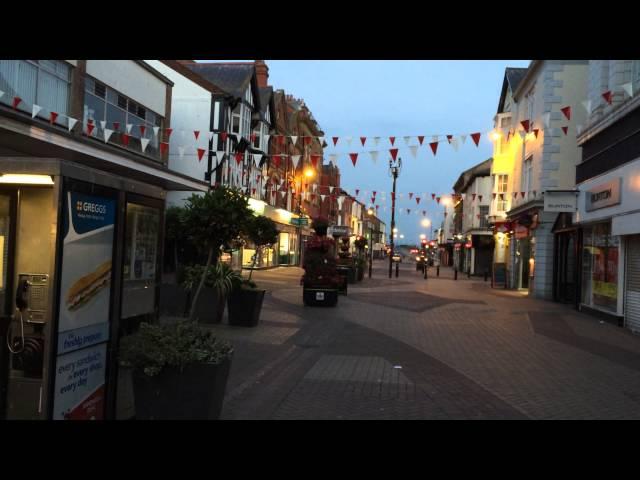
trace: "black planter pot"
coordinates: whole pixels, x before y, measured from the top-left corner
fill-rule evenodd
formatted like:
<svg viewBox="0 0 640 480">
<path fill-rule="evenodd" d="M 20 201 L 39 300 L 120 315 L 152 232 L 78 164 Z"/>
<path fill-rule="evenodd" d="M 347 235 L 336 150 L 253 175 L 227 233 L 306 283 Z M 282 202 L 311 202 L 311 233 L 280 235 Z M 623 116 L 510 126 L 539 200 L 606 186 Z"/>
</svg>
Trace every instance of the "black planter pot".
<svg viewBox="0 0 640 480">
<path fill-rule="evenodd" d="M 357 269 L 357 279 L 358 281 L 362 281 L 364 277 L 364 267 L 358 266 Z"/>
<path fill-rule="evenodd" d="M 220 294 L 214 289 L 206 287 L 203 287 L 195 307 L 194 318 L 201 323 L 222 323 L 226 300 L 226 296 Z"/>
<path fill-rule="evenodd" d="M 348 282 L 349 284 L 353 284 L 356 283 L 357 279 L 357 275 L 356 268 L 353 266 L 349 266 L 348 269 L 349 269 L 348 278 Z"/>
<path fill-rule="evenodd" d="M 253 327 L 258 325 L 262 306 L 266 290 L 242 289 L 237 289 L 232 292 L 228 299 L 228 316 L 230 325 Z"/>
<path fill-rule="evenodd" d="M 160 313 L 163 315 L 183 317 L 188 313 L 189 303 L 189 293 L 180 284 L 161 284 L 160 289 L 160 296 L 159 301 Z"/>
<path fill-rule="evenodd" d="M 348 294 L 348 284 L 349 268 L 347 267 L 337 266 L 337 272 L 340 277 L 341 282 L 338 288 L 338 293 L 346 295 Z"/>
<path fill-rule="evenodd" d="M 305 287 L 303 289 L 303 303 L 307 306 L 321 306 L 334 307 L 337 305 L 338 297 L 338 289 L 321 288 Z"/>
<path fill-rule="evenodd" d="M 182 372 L 177 368 L 166 368 L 157 376 L 149 377 L 140 372 L 134 372 L 133 377 L 136 419 L 143 420 L 211 420 L 220 418 L 232 358 L 231 356 L 219 364 L 194 364 L 186 366 Z"/>
</svg>

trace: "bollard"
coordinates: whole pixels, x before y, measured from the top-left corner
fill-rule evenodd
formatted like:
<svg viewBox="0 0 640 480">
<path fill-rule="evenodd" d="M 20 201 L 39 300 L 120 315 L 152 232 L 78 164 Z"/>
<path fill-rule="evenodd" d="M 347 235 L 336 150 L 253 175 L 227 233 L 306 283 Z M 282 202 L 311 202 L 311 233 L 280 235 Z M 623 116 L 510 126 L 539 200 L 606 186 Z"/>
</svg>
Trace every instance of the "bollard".
<svg viewBox="0 0 640 480">
<path fill-rule="evenodd" d="M 468 279 L 470 279 L 471 275 L 470 270 L 470 268 L 467 273 L 468 275 Z"/>
<path fill-rule="evenodd" d="M 484 281 L 486 282 L 488 278 L 488 271 L 485 270 L 484 275 Z"/>
<path fill-rule="evenodd" d="M 436 268 L 436 274 L 438 278 L 439 276 L 440 266 L 438 265 Z"/>
<path fill-rule="evenodd" d="M 427 279 L 428 277 L 428 268 L 426 264 L 424 267 L 424 279 Z"/>
<path fill-rule="evenodd" d="M 454 268 L 454 280 L 457 280 L 457 273 L 458 273 L 457 269 Z"/>
<path fill-rule="evenodd" d="M 398 278 L 399 274 L 399 262 L 396 262 L 396 278 Z"/>
</svg>

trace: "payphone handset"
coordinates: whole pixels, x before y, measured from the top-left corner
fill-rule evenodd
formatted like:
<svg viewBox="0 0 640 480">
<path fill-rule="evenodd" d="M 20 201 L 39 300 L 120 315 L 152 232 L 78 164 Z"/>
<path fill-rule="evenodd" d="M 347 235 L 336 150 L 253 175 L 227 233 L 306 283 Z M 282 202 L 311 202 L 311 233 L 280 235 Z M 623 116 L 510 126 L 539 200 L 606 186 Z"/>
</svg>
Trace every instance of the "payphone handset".
<svg viewBox="0 0 640 480">
<path fill-rule="evenodd" d="M 9 332 L 7 335 L 7 345 L 11 353 L 17 354 L 23 351 L 25 344 L 24 329 L 25 315 L 27 323 L 40 324 L 44 324 L 47 304 L 48 279 L 48 275 L 44 274 L 19 274 L 15 300 L 17 313 L 19 317 L 20 325 L 20 336 L 13 339 Z"/>
</svg>

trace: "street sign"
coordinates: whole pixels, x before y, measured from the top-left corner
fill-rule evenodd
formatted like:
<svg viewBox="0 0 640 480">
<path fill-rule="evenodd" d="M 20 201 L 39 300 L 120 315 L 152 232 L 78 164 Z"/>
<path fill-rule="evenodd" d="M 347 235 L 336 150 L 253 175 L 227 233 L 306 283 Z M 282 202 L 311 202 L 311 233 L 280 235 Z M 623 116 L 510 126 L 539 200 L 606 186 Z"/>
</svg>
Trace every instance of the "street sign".
<svg viewBox="0 0 640 480">
<path fill-rule="evenodd" d="M 292 225 L 301 226 L 308 226 L 308 218 L 300 217 L 302 218 L 291 218 L 290 222 L 291 222 Z"/>
<path fill-rule="evenodd" d="M 328 233 L 330 236 L 339 237 L 346 237 L 351 235 L 351 230 L 349 226 L 332 226 L 328 228 Z"/>
</svg>

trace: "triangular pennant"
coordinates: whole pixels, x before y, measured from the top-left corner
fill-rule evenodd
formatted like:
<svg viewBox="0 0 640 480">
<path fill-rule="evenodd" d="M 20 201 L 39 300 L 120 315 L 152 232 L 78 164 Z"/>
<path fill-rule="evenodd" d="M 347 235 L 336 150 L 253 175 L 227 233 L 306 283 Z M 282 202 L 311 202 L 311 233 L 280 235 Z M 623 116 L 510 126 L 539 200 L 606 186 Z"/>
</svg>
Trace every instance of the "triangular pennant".
<svg viewBox="0 0 640 480">
<path fill-rule="evenodd" d="M 366 141 L 367 137 L 360 137 L 360 140 L 363 147 L 365 146 Z"/>
<path fill-rule="evenodd" d="M 68 130 L 71 131 L 77 122 L 78 120 L 74 118 L 68 117 Z"/>
<path fill-rule="evenodd" d="M 253 154 L 253 157 L 256 167 L 259 167 L 263 156 L 262 154 Z M 259 174 L 257 178 L 259 179 Z"/>
<path fill-rule="evenodd" d="M 351 153 L 349 154 L 354 167 L 356 166 L 357 159 L 358 155 L 358 153 Z"/>
<path fill-rule="evenodd" d="M 88 137 L 89 136 L 91 136 L 93 131 L 95 127 L 96 126 L 92 123 L 88 123 L 87 126 Z"/>
<path fill-rule="evenodd" d="M 441 198 L 441 197 L 436 197 L 436 200 L 439 205 Z"/>
<path fill-rule="evenodd" d="M 478 195 L 479 201 L 482 202 L 482 199 L 483 195 Z"/>
<path fill-rule="evenodd" d="M 423 216 L 426 216 L 426 212 L 427 213 L 424 209 L 422 212 Z"/>
<path fill-rule="evenodd" d="M 425 136 L 419 136 L 417 137 L 420 145 L 422 145 L 424 140 Z"/>
<path fill-rule="evenodd" d="M 330 186 L 329 189 L 329 190 L 332 195 L 334 188 L 334 186 Z"/>
<path fill-rule="evenodd" d="M 393 160 L 394 160 L 395 162 L 398 151 L 397 147 L 392 149 L 389 149 L 389 151 L 391 155 Z"/>
<path fill-rule="evenodd" d="M 160 127 L 156 126 L 153 127 L 154 137 L 157 137 L 159 132 Z"/>
<path fill-rule="evenodd" d="M 460 137 L 462 144 L 464 144 L 466 140 L 467 136 L 468 135 L 460 135 Z"/>
<path fill-rule="evenodd" d="M 349 137 L 345 137 L 346 143 L 347 141 L 348 146 L 350 146 L 352 141 L 352 137 L 348 136 Z"/>
<path fill-rule="evenodd" d="M 476 193 L 472 193 L 472 202 L 475 201 L 477 195 Z"/>
<path fill-rule="evenodd" d="M 476 146 L 478 146 L 481 135 L 481 133 L 477 132 L 475 133 L 473 133 L 470 135 Z"/>
<path fill-rule="evenodd" d="M 562 126 L 561 128 L 564 133 L 564 135 L 567 135 L 568 131 L 568 126 Z"/>
<path fill-rule="evenodd" d="M 228 137 L 228 133 L 226 132 L 222 132 L 220 133 L 220 137 L 222 141 L 223 142 L 225 142 L 226 141 Z"/>
<path fill-rule="evenodd" d="M 318 139 L 319 144 L 322 146 L 325 142 L 325 137 L 323 136 L 319 136 L 321 137 L 317 137 Z"/>
<path fill-rule="evenodd" d="M 528 134 L 530 126 L 530 121 L 528 120 L 524 120 L 520 122 L 520 123 L 524 129 Z"/>
<path fill-rule="evenodd" d="M 279 168 L 281 160 L 281 155 L 273 155 L 272 158 L 275 168 Z"/>
<path fill-rule="evenodd" d="M 297 142 L 298 136 L 292 136 L 290 137 L 293 145 L 295 146 Z"/>
<path fill-rule="evenodd" d="M 39 106 L 34 104 L 32 108 L 32 118 L 35 118 L 42 109 L 43 108 Z"/>
<path fill-rule="evenodd" d="M 525 192 L 520 192 L 521 196 L 521 198 L 524 198 L 525 196 Z"/>
<path fill-rule="evenodd" d="M 339 137 L 332 137 L 332 139 L 334 146 L 336 146 L 339 139 Z"/>
<path fill-rule="evenodd" d="M 561 111 L 567 119 L 568 120 L 570 121 L 571 119 L 571 108 L 570 106 L 566 106 L 562 108 L 561 107 Z"/>
<path fill-rule="evenodd" d="M 126 124 L 126 130 L 127 134 L 131 134 L 131 132 L 133 125 L 131 124 Z"/>
<path fill-rule="evenodd" d="M 198 140 L 200 133 L 200 131 L 198 130 L 194 130 L 193 132 L 196 140 Z M 141 125 L 141 129 L 143 128 Z M 145 133 L 143 132 L 142 132 L 143 134 Z"/>
<path fill-rule="evenodd" d="M 417 154 L 418 146 L 414 146 L 409 146 L 410 151 L 413 158 L 417 158 Z"/>
<path fill-rule="evenodd" d="M 238 152 L 236 153 L 235 154 L 235 158 L 237 165 L 241 165 L 239 164 L 242 163 L 242 162 L 244 158 L 244 154 L 242 152 Z"/>
<path fill-rule="evenodd" d="M 313 183 L 315 184 L 312 184 L 312 189 L 314 193 L 317 191 L 317 184 Z"/>
<path fill-rule="evenodd" d="M 130 135 L 126 134 L 128 133 L 123 133 L 121 136 L 121 138 L 123 145 L 127 146 L 129 145 L 129 141 Z"/>
<path fill-rule="evenodd" d="M 497 193 L 492 193 L 492 197 L 495 201 L 495 199 L 497 195 Z"/>
<path fill-rule="evenodd" d="M 50 123 L 53 124 L 55 123 L 59 115 L 57 112 L 51 111 L 50 114 Z"/>
<path fill-rule="evenodd" d="M 316 154 L 312 154 L 310 157 L 312 164 L 316 170 L 319 161 L 321 157 L 321 155 Z"/>
<path fill-rule="evenodd" d="M 447 133 L 446 138 L 449 144 L 450 142 L 451 144 L 451 141 L 453 137 L 453 135 L 449 134 L 448 135 Z"/>
<path fill-rule="evenodd" d="M 380 139 L 380 137 L 376 137 L 378 136 L 374 137 L 373 136 L 374 146 L 378 146 Z"/>
<path fill-rule="evenodd" d="M 611 91 L 607 91 L 603 93 L 602 96 L 609 105 L 613 104 L 612 103 L 612 97 L 613 99 L 612 93 Z"/>
<path fill-rule="evenodd" d="M 104 129 L 104 142 L 107 143 L 108 143 L 109 139 L 113 133 L 113 130 L 109 129 Z"/>
<path fill-rule="evenodd" d="M 320 194 L 321 200 L 323 202 L 324 202 L 326 195 L 324 194 Z"/>
<path fill-rule="evenodd" d="M 293 164 L 294 169 L 297 169 L 298 164 L 301 157 L 301 155 L 291 155 L 291 159 Z"/>
<path fill-rule="evenodd" d="M 633 97 L 633 83 L 631 82 L 629 82 L 622 85 L 623 90 L 626 92 L 629 97 Z"/>
<path fill-rule="evenodd" d="M 160 142 L 160 150 L 161 154 L 163 154 L 167 152 L 169 146 L 168 142 Z"/>
<path fill-rule="evenodd" d="M 356 194 L 356 198 L 359 194 L 360 189 L 359 191 L 359 189 L 355 189 Z"/>
<path fill-rule="evenodd" d="M 377 162 L 379 152 L 377 151 L 370 151 L 369 153 L 371 156 L 373 163 L 376 164 Z"/>
<path fill-rule="evenodd" d="M 305 136 L 303 137 L 304 143 L 304 145 L 310 145 L 312 140 L 312 137 Z"/>
<path fill-rule="evenodd" d="M 576 125 L 576 132 L 578 136 L 582 133 L 584 127 L 582 126 L 584 125 Z"/>
<path fill-rule="evenodd" d="M 145 151 L 150 141 L 150 139 L 141 138 L 140 140 L 141 142 L 141 148 L 142 152 L 146 152 Z"/>
<path fill-rule="evenodd" d="M 590 115 L 592 110 L 592 101 L 590 100 L 584 100 L 586 101 L 582 101 L 581 103 L 585 109 L 588 115 Z"/>
<path fill-rule="evenodd" d="M 420 202 L 420 197 L 416 197 L 416 200 L 417 206 Z"/>
<path fill-rule="evenodd" d="M 458 140 L 457 138 L 453 138 L 450 143 L 451 143 L 451 145 L 454 150 L 454 151 L 458 151 L 459 146 L 458 144 Z"/>
<path fill-rule="evenodd" d="M 395 137 L 389 137 L 389 140 L 392 146 L 394 145 L 395 141 Z"/>
<path fill-rule="evenodd" d="M 286 196 L 287 192 L 285 191 L 280 191 L 280 194 L 283 199 Z M 291 192 L 294 193 L 296 192 Z"/>
<path fill-rule="evenodd" d="M 140 133 L 141 131 L 141 136 L 144 136 L 146 131 L 146 126 L 142 125 L 139 125 Z"/>
<path fill-rule="evenodd" d="M 433 193 L 430 195 L 432 196 L 432 200 L 434 200 L 436 196 L 436 195 L 437 194 Z"/>
<path fill-rule="evenodd" d="M 12 106 L 14 110 L 16 110 L 18 106 L 22 101 L 22 99 L 18 96 L 14 96 L 12 103 Z"/>
<path fill-rule="evenodd" d="M 408 146 L 410 142 L 411 138 L 411 136 L 404 136 L 403 139 L 406 145 Z"/>
<path fill-rule="evenodd" d="M 103 120 L 101 122 L 100 120 L 100 125 L 102 130 L 104 130 L 106 128 L 106 124 L 107 122 Z"/>
<path fill-rule="evenodd" d="M 170 136 L 173 131 L 173 129 L 171 128 L 166 128 L 165 131 L 165 137 L 167 140 L 171 137 Z"/>
<path fill-rule="evenodd" d="M 533 129 L 533 133 L 534 133 L 536 139 L 538 138 L 539 130 L 540 129 Z"/>
<path fill-rule="evenodd" d="M 438 146 L 438 142 L 432 142 L 429 144 L 431 148 L 434 155 L 435 157 L 437 150 Z"/>
</svg>

